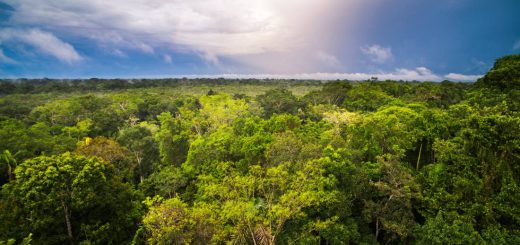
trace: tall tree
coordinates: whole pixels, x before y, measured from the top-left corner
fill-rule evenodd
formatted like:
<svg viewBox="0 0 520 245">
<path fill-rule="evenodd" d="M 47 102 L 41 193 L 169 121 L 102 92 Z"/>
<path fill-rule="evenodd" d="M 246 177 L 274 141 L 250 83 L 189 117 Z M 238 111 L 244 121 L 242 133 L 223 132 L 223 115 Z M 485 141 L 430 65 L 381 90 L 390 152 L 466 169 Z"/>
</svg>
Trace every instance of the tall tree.
<svg viewBox="0 0 520 245">
<path fill-rule="evenodd" d="M 153 137 L 152 132 L 146 127 L 138 125 L 121 129 L 116 140 L 123 146 L 127 148 L 136 164 L 135 170 L 134 172 L 136 181 L 141 182 L 153 171 L 154 165 L 159 164 L 159 152 L 157 143 Z"/>
<path fill-rule="evenodd" d="M 84 242 L 97 243 L 119 243 L 127 241 L 135 229 L 140 213 L 140 205 L 137 197 L 130 186 L 123 184 L 115 174 L 112 166 L 96 158 L 87 158 L 68 153 L 50 157 L 43 156 L 28 160 L 19 165 L 15 171 L 16 180 L 7 184 L 3 191 L 10 191 L 9 195 L 20 205 L 20 219 L 25 221 L 18 226 L 10 229 L 19 229 L 34 233 L 33 240 L 39 244 L 61 244 L 66 243 L 75 244 Z"/>
<path fill-rule="evenodd" d="M 263 116 L 267 118 L 274 114 L 296 114 L 302 106 L 297 97 L 293 95 L 291 91 L 286 89 L 280 88 L 278 89 L 270 90 L 261 95 L 257 96 L 257 100 L 264 110 Z"/>
</svg>

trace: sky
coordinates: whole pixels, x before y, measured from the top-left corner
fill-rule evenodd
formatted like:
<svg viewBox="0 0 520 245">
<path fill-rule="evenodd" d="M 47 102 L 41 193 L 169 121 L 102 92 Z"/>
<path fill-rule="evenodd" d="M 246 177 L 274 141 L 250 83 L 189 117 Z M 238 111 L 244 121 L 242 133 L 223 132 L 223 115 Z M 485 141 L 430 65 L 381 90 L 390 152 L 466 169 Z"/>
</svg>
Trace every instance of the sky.
<svg viewBox="0 0 520 245">
<path fill-rule="evenodd" d="M 431 81 L 474 81 L 491 68 L 495 60 L 505 55 L 520 53 L 520 1 L 515 0 L 254 0 L 0 0 L 0 78 L 148 78 L 181 77 L 281 78 L 334 80 L 339 79 L 364 80 L 373 77 L 385 79 Z"/>
</svg>

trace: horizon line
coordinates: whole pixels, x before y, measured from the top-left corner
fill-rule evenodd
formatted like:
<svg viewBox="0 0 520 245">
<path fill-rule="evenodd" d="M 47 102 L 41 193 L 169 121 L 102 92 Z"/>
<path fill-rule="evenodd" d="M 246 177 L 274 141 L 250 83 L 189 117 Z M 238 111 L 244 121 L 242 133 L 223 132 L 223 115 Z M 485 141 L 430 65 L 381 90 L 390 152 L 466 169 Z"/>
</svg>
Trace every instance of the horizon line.
<svg viewBox="0 0 520 245">
<path fill-rule="evenodd" d="M 443 81 L 464 82 L 474 82 L 485 75 L 469 75 L 454 73 L 450 73 L 446 75 L 438 75 L 431 73 L 420 73 L 413 70 L 404 70 L 404 73 L 330 73 L 324 72 L 292 74 L 269 74 L 265 73 L 253 74 L 226 73 L 220 74 L 211 74 L 157 75 L 116 76 L 77 76 L 69 77 L 63 76 L 49 77 L 45 76 L 9 77 L 0 78 L 2 80 L 21 80 L 25 79 L 32 80 L 40 79 L 61 80 L 68 80 L 109 79 L 125 79 L 129 80 L 134 79 L 188 79 L 192 80 L 197 79 L 219 79 L 242 80 L 254 79 L 263 80 L 296 80 L 333 81 L 337 80 L 358 81 L 376 80 L 379 81 L 391 80 L 396 81 L 423 82 L 439 82 Z"/>
</svg>

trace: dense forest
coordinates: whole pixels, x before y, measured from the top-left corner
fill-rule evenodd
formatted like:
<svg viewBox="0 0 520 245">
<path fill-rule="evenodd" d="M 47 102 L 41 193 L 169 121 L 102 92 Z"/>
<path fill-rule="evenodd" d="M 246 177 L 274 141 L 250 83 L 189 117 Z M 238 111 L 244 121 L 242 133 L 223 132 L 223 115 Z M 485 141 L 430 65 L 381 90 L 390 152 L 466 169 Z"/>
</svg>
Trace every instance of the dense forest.
<svg viewBox="0 0 520 245">
<path fill-rule="evenodd" d="M 82 80 L 1 80 L 0 88 L 0 244 L 359 244 L 520 244 L 520 54 L 500 58 L 488 73 L 476 83 L 380 81 L 375 78 L 364 82 L 341 81 L 300 81 L 207 79 L 113 80 L 92 79 Z"/>
</svg>

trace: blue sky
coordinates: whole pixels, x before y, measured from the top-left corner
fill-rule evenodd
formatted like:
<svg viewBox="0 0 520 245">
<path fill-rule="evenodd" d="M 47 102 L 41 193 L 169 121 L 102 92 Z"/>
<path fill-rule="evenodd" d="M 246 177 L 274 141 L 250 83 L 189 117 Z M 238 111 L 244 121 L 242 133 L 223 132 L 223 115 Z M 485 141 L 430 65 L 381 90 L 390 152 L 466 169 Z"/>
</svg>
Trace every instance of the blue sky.
<svg viewBox="0 0 520 245">
<path fill-rule="evenodd" d="M 0 0 L 0 77 L 7 78 L 29 77 L 72 78 L 106 77 L 113 78 L 190 76 L 195 77 L 261 77 L 336 79 L 365 79 L 375 76 L 381 79 L 425 80 L 439 81 L 446 79 L 464 81 L 474 80 L 489 69 L 497 58 L 509 54 L 520 53 L 520 1 L 513 0 L 319 0 L 74 0 Z"/>
</svg>

